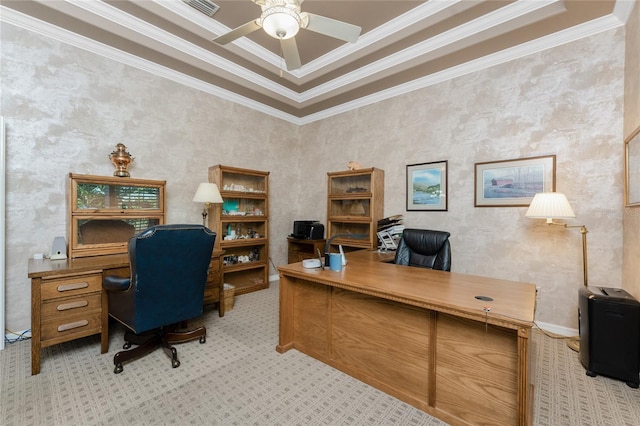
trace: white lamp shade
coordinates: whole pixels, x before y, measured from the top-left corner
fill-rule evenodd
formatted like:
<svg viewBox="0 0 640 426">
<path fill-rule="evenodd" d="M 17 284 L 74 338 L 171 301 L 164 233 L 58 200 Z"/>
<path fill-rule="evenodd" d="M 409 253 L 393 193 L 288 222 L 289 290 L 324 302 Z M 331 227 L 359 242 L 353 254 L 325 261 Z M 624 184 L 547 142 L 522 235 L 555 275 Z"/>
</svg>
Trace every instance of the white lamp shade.
<svg viewBox="0 0 640 426">
<path fill-rule="evenodd" d="M 271 36 L 278 39 L 288 39 L 294 37 L 299 31 L 301 23 L 300 19 L 296 12 L 285 6 L 274 6 L 264 11 L 261 17 L 261 23 L 264 30 L 266 32 Z"/>
<path fill-rule="evenodd" d="M 218 204 L 223 203 L 223 200 L 216 184 L 212 183 L 200 183 L 198 188 L 193 198 L 194 202 L 208 203 L 213 204 Z"/>
<path fill-rule="evenodd" d="M 536 193 L 526 213 L 525 217 L 532 218 L 547 219 L 548 222 L 552 219 L 560 219 L 575 218 L 575 215 L 565 195 L 561 193 L 553 192 Z"/>
</svg>

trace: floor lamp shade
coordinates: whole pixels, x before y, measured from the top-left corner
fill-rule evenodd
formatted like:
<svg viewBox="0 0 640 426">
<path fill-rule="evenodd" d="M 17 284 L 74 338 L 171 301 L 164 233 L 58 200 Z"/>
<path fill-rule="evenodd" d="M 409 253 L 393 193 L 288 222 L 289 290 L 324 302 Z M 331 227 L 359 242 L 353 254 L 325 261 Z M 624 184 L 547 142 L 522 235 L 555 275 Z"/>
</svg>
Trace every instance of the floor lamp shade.
<svg viewBox="0 0 640 426">
<path fill-rule="evenodd" d="M 563 219 L 574 218 L 576 217 L 565 195 L 561 193 L 553 192 L 536 193 L 527 211 L 525 216 L 529 218 L 533 218 L 546 219 L 548 223 L 553 219 Z"/>
</svg>

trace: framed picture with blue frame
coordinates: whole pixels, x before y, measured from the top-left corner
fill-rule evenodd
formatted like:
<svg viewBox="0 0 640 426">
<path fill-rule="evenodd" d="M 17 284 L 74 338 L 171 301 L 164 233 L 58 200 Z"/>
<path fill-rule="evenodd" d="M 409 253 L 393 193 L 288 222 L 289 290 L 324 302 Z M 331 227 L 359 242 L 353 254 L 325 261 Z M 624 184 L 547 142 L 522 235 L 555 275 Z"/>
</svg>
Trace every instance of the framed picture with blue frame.
<svg viewBox="0 0 640 426">
<path fill-rule="evenodd" d="M 447 169 L 448 161 L 443 161 L 406 165 L 406 172 L 407 194 L 406 207 L 406 211 L 447 211 L 448 207 L 448 173 Z"/>
</svg>

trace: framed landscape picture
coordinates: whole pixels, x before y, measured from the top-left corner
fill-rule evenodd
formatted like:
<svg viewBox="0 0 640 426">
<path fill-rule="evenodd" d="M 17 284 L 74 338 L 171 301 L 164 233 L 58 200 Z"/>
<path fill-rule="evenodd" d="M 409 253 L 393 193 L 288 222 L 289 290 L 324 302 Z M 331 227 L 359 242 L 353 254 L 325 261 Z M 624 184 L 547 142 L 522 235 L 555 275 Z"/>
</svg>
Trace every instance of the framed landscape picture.
<svg viewBox="0 0 640 426">
<path fill-rule="evenodd" d="M 556 155 L 547 156 L 479 163 L 475 163 L 475 190 L 474 203 L 475 207 L 529 206 L 535 194 L 539 192 L 555 192 L 555 173 Z"/>
<path fill-rule="evenodd" d="M 407 211 L 447 211 L 447 161 L 436 162 L 407 165 L 407 201 Z"/>
</svg>

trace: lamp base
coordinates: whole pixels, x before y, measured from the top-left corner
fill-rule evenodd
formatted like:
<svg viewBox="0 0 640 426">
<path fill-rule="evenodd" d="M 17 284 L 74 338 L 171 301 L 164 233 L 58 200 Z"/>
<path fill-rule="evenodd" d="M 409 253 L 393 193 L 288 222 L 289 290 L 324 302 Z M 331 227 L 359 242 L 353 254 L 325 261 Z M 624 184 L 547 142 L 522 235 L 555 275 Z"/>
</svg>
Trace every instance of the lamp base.
<svg viewBox="0 0 640 426">
<path fill-rule="evenodd" d="M 573 337 L 567 342 L 567 346 L 572 350 L 579 353 L 580 351 L 580 342 L 579 337 Z"/>
</svg>

